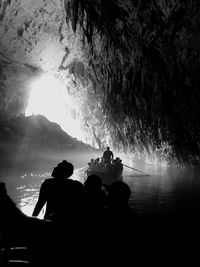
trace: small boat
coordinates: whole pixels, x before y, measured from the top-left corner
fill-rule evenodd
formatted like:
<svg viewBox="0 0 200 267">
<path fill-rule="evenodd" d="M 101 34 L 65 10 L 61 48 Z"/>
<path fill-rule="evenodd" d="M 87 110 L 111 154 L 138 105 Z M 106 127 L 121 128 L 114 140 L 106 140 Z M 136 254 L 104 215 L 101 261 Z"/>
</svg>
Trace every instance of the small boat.
<svg viewBox="0 0 200 267">
<path fill-rule="evenodd" d="M 93 162 L 88 163 L 89 166 L 87 170 L 86 169 L 87 176 L 94 174 L 100 177 L 105 185 L 108 185 L 115 181 L 120 180 L 122 180 L 123 165 L 121 162 L 117 163 L 117 164 L 113 162 L 109 164 L 104 165 L 102 164 L 96 164 L 95 161 Z"/>
</svg>

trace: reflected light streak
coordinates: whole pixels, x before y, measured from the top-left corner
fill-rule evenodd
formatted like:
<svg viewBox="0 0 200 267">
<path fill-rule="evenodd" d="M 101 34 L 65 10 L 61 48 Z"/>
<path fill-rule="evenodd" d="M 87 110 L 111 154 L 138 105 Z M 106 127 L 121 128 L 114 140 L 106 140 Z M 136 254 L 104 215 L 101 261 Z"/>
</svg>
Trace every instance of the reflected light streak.
<svg viewBox="0 0 200 267">
<path fill-rule="evenodd" d="M 74 99 L 70 96 L 63 84 L 59 79 L 53 76 L 47 74 L 42 76 L 37 80 L 32 83 L 27 107 L 25 113 L 26 116 L 35 115 L 44 115 L 47 119 L 60 125 L 63 130 L 73 137 L 77 138 L 78 140 L 85 141 L 84 133 L 81 128 L 82 121 L 79 115 L 80 111 L 78 105 Z"/>
<path fill-rule="evenodd" d="M 35 206 L 35 204 L 32 204 L 24 202 L 24 201 L 22 198 L 20 205 L 20 210 L 25 214 L 29 216 L 32 216 L 33 211 Z M 45 208 L 45 206 L 41 211 L 39 215 L 38 214 L 37 218 L 42 219 L 44 218 Z"/>
<path fill-rule="evenodd" d="M 39 182 L 38 186 L 34 185 L 35 186 L 30 186 L 30 184 L 25 184 L 22 186 L 17 187 L 16 189 L 20 191 L 20 201 L 18 204 L 21 211 L 25 214 L 31 217 L 35 206 L 38 199 L 41 182 Z M 75 169 L 73 174 L 70 179 L 81 181 L 83 184 L 86 178 L 86 174 L 85 171 L 87 167 L 83 167 L 81 168 Z M 31 173 L 22 175 L 28 177 L 32 183 L 35 183 L 34 179 L 41 181 L 40 178 L 49 178 L 52 175 L 49 173 L 34 174 Z M 38 218 L 43 220 L 44 216 L 46 208 L 46 203 L 44 206 L 37 217 Z"/>
</svg>

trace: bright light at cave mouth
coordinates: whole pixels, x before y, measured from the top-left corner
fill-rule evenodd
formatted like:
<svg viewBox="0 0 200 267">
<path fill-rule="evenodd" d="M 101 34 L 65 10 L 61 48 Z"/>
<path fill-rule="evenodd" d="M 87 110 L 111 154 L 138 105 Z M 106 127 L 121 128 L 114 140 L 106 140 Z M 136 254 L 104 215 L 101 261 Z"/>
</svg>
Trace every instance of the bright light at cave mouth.
<svg viewBox="0 0 200 267">
<path fill-rule="evenodd" d="M 64 86 L 60 81 L 60 80 L 53 76 L 49 75 L 42 75 L 39 79 L 34 81 L 31 85 L 29 98 L 27 107 L 25 113 L 26 116 L 35 115 L 44 115 L 48 120 L 56 123 L 60 125 L 63 130 L 73 137 L 77 138 L 79 140 L 84 141 L 85 139 L 83 131 L 81 129 L 81 120 L 78 115 L 80 111 L 79 110 L 77 105 L 74 100 L 69 94 Z"/>
</svg>

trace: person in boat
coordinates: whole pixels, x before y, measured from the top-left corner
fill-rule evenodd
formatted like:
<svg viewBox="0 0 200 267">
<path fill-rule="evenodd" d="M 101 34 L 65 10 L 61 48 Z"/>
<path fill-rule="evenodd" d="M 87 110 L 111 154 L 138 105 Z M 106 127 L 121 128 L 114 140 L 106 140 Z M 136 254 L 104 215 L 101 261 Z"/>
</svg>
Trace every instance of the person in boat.
<svg viewBox="0 0 200 267">
<path fill-rule="evenodd" d="M 104 159 L 105 158 L 101 157 L 99 166 L 102 168 L 106 166 L 105 165 Z"/>
<path fill-rule="evenodd" d="M 12 266 L 65 266 L 69 261 L 69 266 L 72 261 L 75 266 L 81 266 L 82 264 L 86 265 L 88 263 L 87 256 L 87 252 L 88 246 L 85 246 L 86 235 L 79 223 L 83 221 L 83 215 L 79 216 L 68 216 L 69 214 L 67 209 L 63 212 L 67 214 L 64 221 L 60 220 L 52 220 L 52 218 L 42 219 L 26 215 L 21 211 L 7 194 L 5 184 L 0 182 L 0 210 L 1 214 L 0 225 L 0 267 Z M 75 199 L 79 196 L 80 190 L 83 191 L 83 184 L 73 179 L 74 183 L 70 183 L 70 189 L 73 193 Z M 9 246 L 13 247 L 13 245 L 17 247 L 22 246 L 26 249 L 25 254 L 21 254 L 21 252 L 18 248 L 15 256 L 13 248 L 11 253 Z M 1 248 L 5 246 L 3 263 L 1 260 L 2 252 Z M 12 262 L 9 261 L 11 256 Z M 25 260 L 23 263 L 23 256 Z"/>
<path fill-rule="evenodd" d="M 84 198 L 83 202 L 84 210 L 84 216 L 82 222 L 82 227 L 86 235 L 87 241 L 87 251 L 91 256 L 91 260 L 94 257 L 99 259 L 99 252 L 102 248 L 103 243 L 105 249 L 105 235 L 107 227 L 107 218 L 106 197 L 106 193 L 104 189 L 102 180 L 98 175 L 92 174 L 87 177 L 84 183 Z M 93 267 L 93 261 L 91 265 Z M 103 262 L 101 265 L 103 266 Z"/>
<path fill-rule="evenodd" d="M 104 190 L 103 189 L 103 183 L 101 179 L 98 175 L 94 174 L 92 174 L 88 176 L 84 183 L 84 203 L 86 208 L 93 214 L 95 213 L 103 210 L 105 206 L 106 202 L 106 194 Z"/>
<path fill-rule="evenodd" d="M 123 165 L 122 162 L 122 160 L 118 157 L 116 157 L 116 159 L 112 161 L 112 165 L 114 166 L 114 169 L 118 168 L 116 169 L 121 169 Z"/>
<path fill-rule="evenodd" d="M 107 163 L 111 163 L 111 161 L 112 161 L 114 157 L 113 153 L 110 149 L 110 147 L 107 147 L 107 148 L 106 152 L 105 150 L 103 154 L 104 162 Z"/>
<path fill-rule="evenodd" d="M 98 157 L 96 160 L 95 158 L 95 163 L 93 163 L 97 166 L 99 166 L 100 160 Z"/>
<path fill-rule="evenodd" d="M 65 160 L 61 161 L 53 170 L 51 175 L 53 178 L 46 179 L 42 184 L 40 189 L 38 201 L 37 202 L 32 215 L 33 216 L 37 217 L 46 203 L 46 211 L 44 217 L 46 219 L 53 214 L 63 214 L 63 211 L 67 212 L 67 211 L 71 210 L 74 205 L 74 201 L 78 200 L 78 196 L 75 200 L 74 195 L 74 191 L 77 192 L 77 185 L 73 182 L 76 182 L 70 178 L 73 173 L 74 169 L 73 165 Z M 80 188 L 80 193 L 81 191 L 81 185 Z"/>
<path fill-rule="evenodd" d="M 121 181 L 116 181 L 107 187 L 107 199 L 108 221 L 109 234 L 108 237 L 108 244 L 110 241 L 110 246 L 113 250 L 114 254 L 113 256 L 117 253 L 115 251 L 122 252 L 121 248 L 122 249 L 126 248 L 124 252 L 128 251 L 129 244 L 131 244 L 126 240 L 133 240 L 136 236 L 136 232 L 132 237 L 132 233 L 135 228 L 138 230 L 139 223 L 137 223 L 137 218 L 133 209 L 129 205 L 129 201 L 131 194 L 131 190 L 129 186 L 125 182 Z M 118 251 L 119 244 L 123 244 L 123 248 L 121 247 Z"/>
</svg>

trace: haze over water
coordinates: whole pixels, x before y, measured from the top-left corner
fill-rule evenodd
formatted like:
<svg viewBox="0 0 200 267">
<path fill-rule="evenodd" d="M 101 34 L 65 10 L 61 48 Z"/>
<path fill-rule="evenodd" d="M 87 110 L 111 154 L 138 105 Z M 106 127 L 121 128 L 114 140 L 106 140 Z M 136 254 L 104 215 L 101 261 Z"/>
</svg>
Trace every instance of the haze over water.
<svg viewBox="0 0 200 267">
<path fill-rule="evenodd" d="M 143 171 L 145 174 L 124 167 L 123 174 L 123 181 L 127 183 L 130 187 L 132 192 L 130 200 L 130 206 L 134 209 L 135 213 L 144 218 L 151 221 L 157 220 L 173 222 L 180 219 L 196 220 L 199 215 L 200 209 L 200 170 L 196 168 L 177 167 L 173 166 L 150 165 L 140 162 L 129 162 L 124 159 L 124 163 L 136 169 Z M 42 182 L 47 178 L 51 177 L 52 166 L 48 171 L 37 171 L 15 172 L 15 171 L 2 175 L 1 176 L 0 180 L 6 182 L 6 186 L 8 193 L 22 211 L 27 215 L 31 215 L 35 204 L 37 200 L 40 187 Z M 77 160 L 75 166 L 75 171 L 72 178 L 83 182 L 86 177 L 85 171 L 87 166 L 87 162 L 88 156 L 85 160 L 85 166 L 84 164 L 84 160 L 80 161 Z M 41 219 L 43 216 L 43 210 L 40 215 Z M 74 163 L 75 158 L 70 162 Z"/>
</svg>

